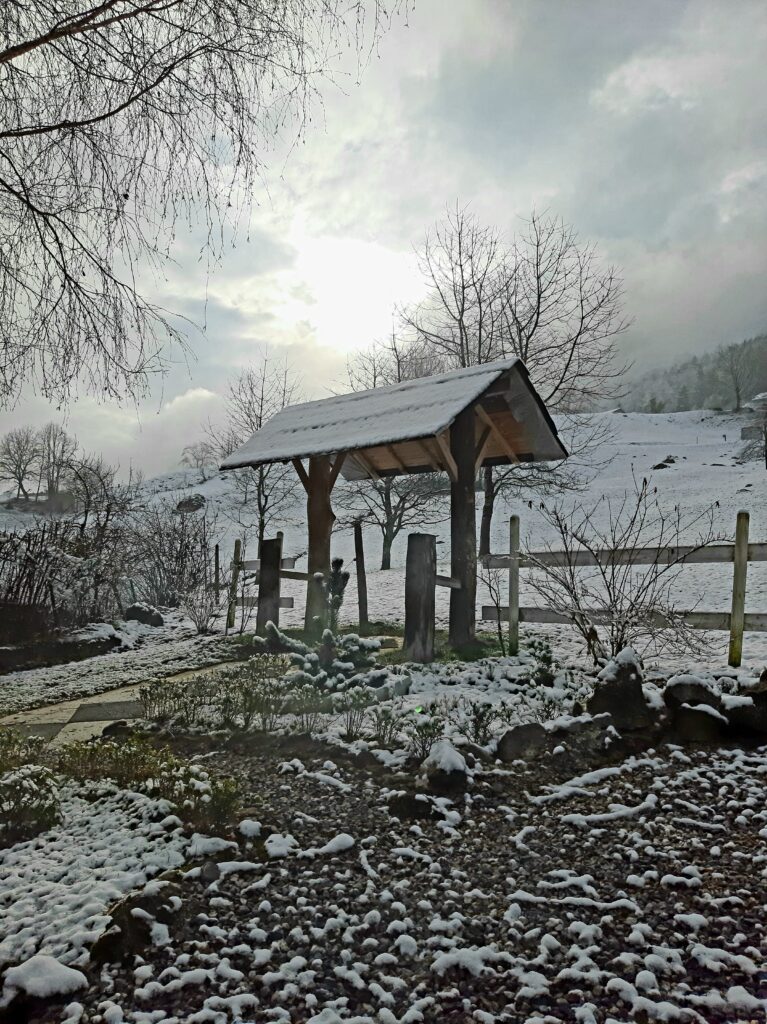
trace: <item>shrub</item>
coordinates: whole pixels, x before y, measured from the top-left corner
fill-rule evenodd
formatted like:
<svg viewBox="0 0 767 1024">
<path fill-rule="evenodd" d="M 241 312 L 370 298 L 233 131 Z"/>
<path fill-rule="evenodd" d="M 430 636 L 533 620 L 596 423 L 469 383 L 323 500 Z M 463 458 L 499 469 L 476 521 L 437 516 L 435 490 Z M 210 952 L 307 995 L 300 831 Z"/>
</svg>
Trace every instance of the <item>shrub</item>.
<svg viewBox="0 0 767 1024">
<path fill-rule="evenodd" d="M 275 728 L 280 715 L 286 712 L 287 684 L 283 677 L 289 665 L 283 657 L 262 653 L 252 657 L 246 662 L 235 667 L 222 670 L 216 677 L 216 683 L 220 696 L 217 700 L 218 721 L 223 728 L 249 729 L 256 720 L 261 731 L 268 732 Z"/>
<path fill-rule="evenodd" d="M 0 776 L 18 767 L 37 761 L 45 745 L 45 739 L 41 737 L 26 737 L 14 729 L 0 729 Z"/>
<path fill-rule="evenodd" d="M 305 684 L 291 689 L 288 708 L 296 717 L 296 725 L 299 732 L 306 733 L 311 733 L 316 731 L 319 724 L 322 712 L 327 709 L 328 699 L 316 687 L 310 684 Z"/>
<path fill-rule="evenodd" d="M 445 714 L 434 704 L 430 707 L 416 709 L 405 721 L 405 730 L 407 737 L 409 753 L 420 762 L 428 756 L 434 743 L 444 735 L 446 722 Z"/>
<path fill-rule="evenodd" d="M 389 704 L 381 704 L 371 709 L 370 716 L 372 724 L 372 733 L 376 740 L 384 747 L 391 747 L 396 740 L 404 721 L 404 715 L 400 708 Z"/>
<path fill-rule="evenodd" d="M 369 709 L 373 699 L 368 687 L 348 691 L 337 696 L 334 702 L 335 710 L 343 714 L 344 724 L 344 738 L 350 741 L 354 741 L 362 736 Z"/>
<path fill-rule="evenodd" d="M 40 765 L 24 764 L 0 776 L 0 839 L 5 843 L 13 843 L 38 834 L 51 828 L 61 821 L 61 809 L 55 777 L 50 770 Z"/>
<path fill-rule="evenodd" d="M 212 689 L 210 681 L 200 680 L 189 682 L 174 680 L 161 680 L 142 686 L 139 691 L 139 698 L 142 704 L 144 717 L 149 720 L 160 722 L 176 721 L 191 726 L 199 723 L 203 716 L 205 709 L 212 701 Z"/>
</svg>

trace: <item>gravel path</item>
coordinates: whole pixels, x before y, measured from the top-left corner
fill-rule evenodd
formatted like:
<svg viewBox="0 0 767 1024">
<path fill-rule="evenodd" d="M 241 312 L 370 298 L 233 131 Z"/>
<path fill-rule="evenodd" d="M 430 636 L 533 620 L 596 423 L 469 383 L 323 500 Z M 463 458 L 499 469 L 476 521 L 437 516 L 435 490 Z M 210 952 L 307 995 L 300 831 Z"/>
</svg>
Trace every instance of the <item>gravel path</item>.
<svg viewBox="0 0 767 1024">
<path fill-rule="evenodd" d="M 199 752 L 206 767 L 234 774 L 248 793 L 245 832 L 254 833 L 253 819 L 262 823 L 260 835 L 224 852 L 221 870 L 209 862 L 185 875 L 167 904 L 144 960 L 89 971 L 93 984 L 68 1011 L 69 1019 L 101 1021 L 282 1021 L 294 1024 L 414 1024 L 418 1022 L 526 1022 L 765 1021 L 767 989 L 767 813 L 765 806 L 767 751 L 659 749 L 580 776 L 566 753 L 530 769 L 519 765 L 477 773 L 466 797 L 413 799 L 410 775 L 391 775 L 378 765 L 317 744 L 251 739 L 246 748 Z M 61 1008 L 42 1019 L 61 1021 Z"/>
</svg>

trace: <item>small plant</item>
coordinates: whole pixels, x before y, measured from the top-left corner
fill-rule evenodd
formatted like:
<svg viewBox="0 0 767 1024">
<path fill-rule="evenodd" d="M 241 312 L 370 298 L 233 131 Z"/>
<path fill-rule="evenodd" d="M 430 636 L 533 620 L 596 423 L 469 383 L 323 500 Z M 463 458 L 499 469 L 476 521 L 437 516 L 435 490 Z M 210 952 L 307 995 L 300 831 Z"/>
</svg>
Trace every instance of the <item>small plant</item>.
<svg viewBox="0 0 767 1024">
<path fill-rule="evenodd" d="M 551 646 L 545 639 L 533 638 L 528 641 L 527 646 L 528 653 L 533 657 L 536 666 L 533 677 L 534 681 L 542 685 L 551 686 L 556 676 L 557 666 L 554 660 Z"/>
<path fill-rule="evenodd" d="M 217 675 L 217 685 L 220 695 L 217 699 L 217 712 L 220 725 L 228 729 L 248 729 L 257 721 L 261 732 L 269 732 L 275 728 L 280 715 L 285 714 L 287 689 L 283 678 L 288 666 L 284 658 L 267 654 L 260 654 L 250 658 L 244 663 L 233 668 L 227 668 Z"/>
<path fill-rule="evenodd" d="M 402 727 L 404 719 L 401 709 L 387 704 L 381 704 L 371 709 L 370 716 L 372 727 L 372 734 L 380 745 L 384 747 L 392 747 Z"/>
<path fill-rule="evenodd" d="M 330 573 L 326 575 L 323 581 L 323 593 L 325 600 L 327 625 L 332 633 L 337 632 L 339 614 L 343 601 L 346 587 L 350 578 L 349 571 L 343 571 L 343 559 L 336 558 L 332 560 Z"/>
<path fill-rule="evenodd" d="M 407 736 L 409 753 L 420 762 L 424 760 L 430 754 L 433 744 L 444 735 L 446 722 L 445 715 L 433 707 L 431 708 L 416 708 L 412 715 L 406 719 L 405 730 Z"/>
<path fill-rule="evenodd" d="M 190 726 L 197 724 L 202 719 L 205 709 L 211 702 L 211 687 L 208 682 L 201 680 L 186 682 L 170 680 L 161 680 L 142 686 L 139 691 L 139 698 L 142 704 L 144 717 L 149 720 L 160 722 L 174 721 Z"/>
<path fill-rule="evenodd" d="M 0 843 L 13 843 L 44 832 L 60 822 L 61 818 L 60 802 L 55 778 L 51 770 L 39 765 L 23 764 L 0 776 Z"/>
<path fill-rule="evenodd" d="M 462 735 L 472 743 L 485 747 L 492 740 L 495 727 L 503 722 L 502 709 L 499 704 L 462 696 L 456 704 L 455 708 L 450 717 L 451 722 Z"/>
<path fill-rule="evenodd" d="M 360 738 L 363 734 L 369 708 L 372 702 L 372 697 L 367 687 L 359 687 L 337 696 L 334 703 L 335 709 L 343 714 L 344 722 L 344 738 L 351 742 Z"/>
<path fill-rule="evenodd" d="M 289 700 L 289 709 L 296 717 L 296 727 L 299 732 L 310 734 L 317 731 L 322 713 L 326 706 L 328 699 L 313 684 L 304 684 L 291 689 Z"/>
<path fill-rule="evenodd" d="M 20 766 L 36 762 L 45 746 L 45 739 L 41 737 L 26 737 L 14 729 L 0 729 L 0 776 Z"/>
</svg>

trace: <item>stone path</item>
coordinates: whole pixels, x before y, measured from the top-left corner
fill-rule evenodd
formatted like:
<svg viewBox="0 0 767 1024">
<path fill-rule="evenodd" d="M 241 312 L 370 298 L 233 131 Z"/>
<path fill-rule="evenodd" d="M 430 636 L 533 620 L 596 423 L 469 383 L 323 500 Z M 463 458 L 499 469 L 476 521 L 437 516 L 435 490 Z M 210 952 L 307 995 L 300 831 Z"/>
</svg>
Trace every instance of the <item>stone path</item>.
<svg viewBox="0 0 767 1024">
<path fill-rule="evenodd" d="M 84 740 L 100 734 L 105 726 L 114 721 L 141 718 L 142 706 L 138 698 L 139 684 L 106 693 L 69 701 L 11 715 L 0 719 L 0 727 L 11 727 L 26 735 L 44 736 L 50 746 L 55 747 L 78 740 Z"/>
</svg>

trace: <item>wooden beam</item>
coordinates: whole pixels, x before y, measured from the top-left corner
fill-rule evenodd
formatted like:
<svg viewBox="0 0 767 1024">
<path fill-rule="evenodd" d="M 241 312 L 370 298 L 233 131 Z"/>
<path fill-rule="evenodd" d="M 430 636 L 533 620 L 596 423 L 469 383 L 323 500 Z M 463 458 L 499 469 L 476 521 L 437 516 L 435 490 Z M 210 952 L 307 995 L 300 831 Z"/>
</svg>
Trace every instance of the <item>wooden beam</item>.
<svg viewBox="0 0 767 1024">
<path fill-rule="evenodd" d="M 291 461 L 304 488 L 307 493 L 309 492 L 309 478 L 306 470 L 302 462 L 298 457 L 291 460 Z"/>
<path fill-rule="evenodd" d="M 458 477 L 458 473 L 457 466 L 450 450 L 449 443 L 444 434 L 435 434 L 435 439 L 443 456 L 446 469 L 451 481 L 456 481 Z"/>
<path fill-rule="evenodd" d="M 330 471 L 329 484 L 329 489 L 332 491 L 345 460 L 347 453 L 345 452 L 341 452 L 337 454 Z"/>
<path fill-rule="evenodd" d="M 479 471 L 484 458 L 488 443 L 491 436 L 491 432 L 490 427 L 485 426 L 476 448 L 475 463 L 475 473 Z"/>
<path fill-rule="evenodd" d="M 424 440 L 416 439 L 413 443 L 419 448 L 425 457 L 427 463 L 434 471 L 438 472 L 441 468 L 433 453 L 429 449 Z"/>
<path fill-rule="evenodd" d="M 381 482 L 381 478 L 373 465 L 361 452 L 358 451 L 351 454 L 352 459 L 355 460 L 372 479 L 377 482 Z"/>
<path fill-rule="evenodd" d="M 400 459 L 393 445 L 386 445 L 385 448 L 392 458 L 398 468 L 404 473 L 409 472 L 406 466 Z"/>
<path fill-rule="evenodd" d="M 477 404 L 475 408 L 478 417 L 490 430 L 492 434 L 506 454 L 514 464 L 519 464 L 520 460 L 496 425 L 481 404 Z"/>
</svg>

